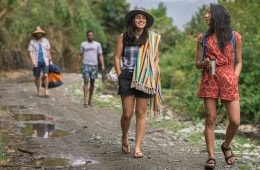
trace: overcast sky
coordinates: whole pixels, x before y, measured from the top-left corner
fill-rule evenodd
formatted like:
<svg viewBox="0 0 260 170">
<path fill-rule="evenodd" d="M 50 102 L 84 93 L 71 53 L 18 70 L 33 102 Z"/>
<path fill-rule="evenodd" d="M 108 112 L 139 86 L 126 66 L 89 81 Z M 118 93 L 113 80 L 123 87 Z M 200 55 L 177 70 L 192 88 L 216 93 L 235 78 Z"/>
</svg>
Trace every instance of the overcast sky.
<svg viewBox="0 0 260 170">
<path fill-rule="evenodd" d="M 145 9 L 157 8 L 159 3 L 162 2 L 164 3 L 167 9 L 167 16 L 171 17 L 173 20 L 173 24 L 179 28 L 179 29 L 183 30 L 183 26 L 191 19 L 193 14 L 198 11 L 199 8 L 203 6 L 201 5 L 208 4 L 214 2 L 216 2 L 216 0 L 128 0 L 126 1 L 130 3 L 131 10 L 132 9 L 136 7 L 141 7 Z"/>
</svg>

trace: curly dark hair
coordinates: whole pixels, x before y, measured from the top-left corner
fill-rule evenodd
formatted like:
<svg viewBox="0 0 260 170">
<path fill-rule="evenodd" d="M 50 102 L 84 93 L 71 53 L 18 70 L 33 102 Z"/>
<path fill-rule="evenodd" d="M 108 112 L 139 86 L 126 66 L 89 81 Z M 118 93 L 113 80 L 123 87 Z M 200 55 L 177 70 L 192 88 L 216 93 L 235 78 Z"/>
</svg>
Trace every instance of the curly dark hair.
<svg viewBox="0 0 260 170">
<path fill-rule="evenodd" d="M 136 27 L 135 29 L 134 17 L 136 16 L 133 16 L 131 20 L 131 22 L 127 28 L 126 29 L 126 30 L 123 35 L 123 44 L 126 46 L 137 45 L 141 46 L 139 45 L 145 44 L 146 40 L 147 42 L 148 37 L 149 33 L 148 35 L 148 30 L 147 26 L 145 26 L 143 32 L 139 38 L 137 40 L 135 34 Z"/>
<path fill-rule="evenodd" d="M 223 5 L 215 4 L 210 3 L 211 22 L 209 32 L 211 34 L 215 33 L 217 38 L 217 42 L 218 46 L 222 52 L 223 52 L 228 42 L 230 42 L 232 38 L 232 34 L 231 21 L 229 13 Z"/>
</svg>

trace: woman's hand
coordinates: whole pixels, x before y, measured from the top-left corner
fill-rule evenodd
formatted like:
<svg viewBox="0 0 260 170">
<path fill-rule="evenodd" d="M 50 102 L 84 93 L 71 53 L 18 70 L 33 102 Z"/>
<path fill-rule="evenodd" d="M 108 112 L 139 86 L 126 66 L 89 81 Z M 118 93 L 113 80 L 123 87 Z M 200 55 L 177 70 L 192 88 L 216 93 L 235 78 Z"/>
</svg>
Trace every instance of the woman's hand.
<svg viewBox="0 0 260 170">
<path fill-rule="evenodd" d="M 212 67 L 212 64 L 209 58 L 205 58 L 205 60 L 203 62 L 203 68 L 204 68 L 208 69 Z"/>
</svg>

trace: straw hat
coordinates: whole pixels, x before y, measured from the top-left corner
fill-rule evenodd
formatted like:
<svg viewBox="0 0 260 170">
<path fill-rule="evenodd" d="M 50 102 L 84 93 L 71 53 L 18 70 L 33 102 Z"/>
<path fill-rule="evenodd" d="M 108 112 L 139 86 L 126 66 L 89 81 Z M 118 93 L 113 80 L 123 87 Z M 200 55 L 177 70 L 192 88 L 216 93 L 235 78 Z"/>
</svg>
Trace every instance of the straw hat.
<svg viewBox="0 0 260 170">
<path fill-rule="evenodd" d="M 36 29 L 32 34 L 33 35 L 37 33 L 43 33 L 41 34 L 45 35 L 45 31 L 42 30 L 40 26 L 37 26 Z"/>
<path fill-rule="evenodd" d="M 153 16 L 146 12 L 142 9 L 135 9 L 130 11 L 125 15 L 125 26 L 128 27 L 133 17 L 138 14 L 143 14 L 146 18 L 147 23 L 146 24 L 149 29 L 153 24 L 154 23 L 154 19 Z"/>
</svg>

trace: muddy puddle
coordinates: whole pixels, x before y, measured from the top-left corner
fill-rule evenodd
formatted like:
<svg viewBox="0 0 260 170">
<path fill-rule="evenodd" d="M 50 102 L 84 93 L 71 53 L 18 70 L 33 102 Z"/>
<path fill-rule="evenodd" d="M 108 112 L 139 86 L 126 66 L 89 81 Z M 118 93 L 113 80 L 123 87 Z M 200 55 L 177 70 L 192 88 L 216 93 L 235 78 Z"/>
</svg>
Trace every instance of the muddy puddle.
<svg viewBox="0 0 260 170">
<path fill-rule="evenodd" d="M 17 121 L 22 122 L 23 126 L 20 130 L 21 133 L 27 136 L 34 138 L 43 139 L 56 137 L 60 137 L 69 135 L 71 134 L 67 131 L 61 130 L 55 128 L 55 124 L 53 118 L 49 116 L 47 116 L 43 114 L 16 114 L 14 115 L 15 121 Z M 58 168 L 73 166 L 71 167 L 75 167 L 90 164 L 95 164 L 99 162 L 92 160 L 89 159 L 87 160 L 82 157 L 76 157 L 65 155 L 60 155 L 60 158 L 56 158 L 44 157 L 37 159 L 32 159 L 34 160 L 28 164 L 30 164 L 37 167 L 60 167 Z M 28 151 L 26 150 L 20 149 L 19 151 L 21 152 L 28 153 Z M 9 107 L 12 108 L 17 108 L 17 105 L 16 107 Z"/>
<path fill-rule="evenodd" d="M 25 127 L 21 128 L 21 133 L 33 138 L 43 138 L 56 137 L 60 137 L 70 135 L 70 133 L 66 131 L 57 129 L 55 129 L 55 125 L 52 117 L 44 115 L 45 114 L 15 114 L 15 120 L 18 121 L 23 121 L 23 123 Z M 30 122 L 33 121 L 32 123 Z"/>
<path fill-rule="evenodd" d="M 85 160 L 84 158 L 80 157 L 76 158 L 45 158 L 38 160 L 34 161 L 35 164 L 41 167 L 58 167 L 62 168 L 63 167 L 70 167 L 68 166 L 76 167 L 89 164 L 95 164 L 99 162 L 92 160 Z"/>
</svg>

